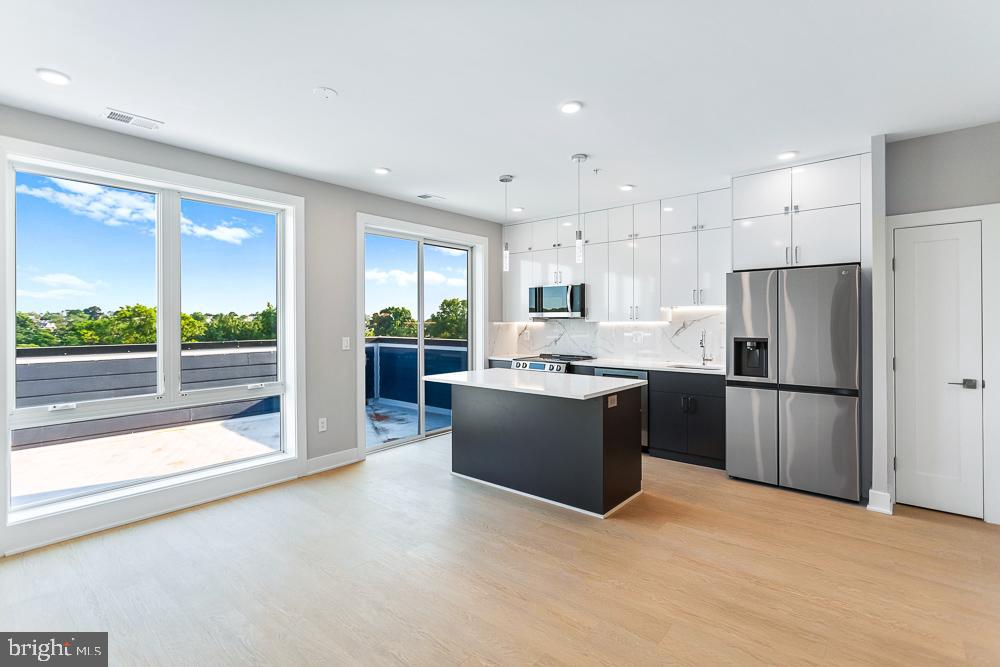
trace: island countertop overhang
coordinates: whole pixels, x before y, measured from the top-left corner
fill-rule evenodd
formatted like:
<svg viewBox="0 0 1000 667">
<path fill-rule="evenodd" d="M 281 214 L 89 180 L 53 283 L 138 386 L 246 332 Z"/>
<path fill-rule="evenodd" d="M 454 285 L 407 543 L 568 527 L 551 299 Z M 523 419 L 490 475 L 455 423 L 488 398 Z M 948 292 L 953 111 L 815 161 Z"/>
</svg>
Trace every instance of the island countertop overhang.
<svg viewBox="0 0 1000 667">
<path fill-rule="evenodd" d="M 424 381 L 496 390 L 540 395 L 578 400 L 586 400 L 644 386 L 648 382 L 640 379 L 553 373 L 496 368 L 424 376 Z"/>
</svg>

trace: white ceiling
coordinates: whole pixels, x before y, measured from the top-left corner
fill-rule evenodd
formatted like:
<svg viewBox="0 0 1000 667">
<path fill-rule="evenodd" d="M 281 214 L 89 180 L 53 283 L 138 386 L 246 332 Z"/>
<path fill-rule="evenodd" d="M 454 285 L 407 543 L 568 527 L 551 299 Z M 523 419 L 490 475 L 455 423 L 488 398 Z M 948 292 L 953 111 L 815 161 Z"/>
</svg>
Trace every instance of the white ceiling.
<svg viewBox="0 0 1000 667">
<path fill-rule="evenodd" d="M 486 2 L 426 0 L 347 1 L 193 0 L 106 2 L 0 0 L 4 27 L 0 48 L 0 102 L 410 201 L 425 191 L 447 197 L 429 205 L 494 220 L 503 221 L 501 173 L 512 173 L 511 204 L 527 208 L 514 219 L 535 219 L 576 210 L 576 173 L 569 155 L 583 151 L 593 156 L 584 179 L 583 207 L 593 209 L 725 186 L 729 175 L 774 163 L 775 153 L 792 148 L 809 157 L 865 148 L 874 133 L 921 133 L 1000 119 L 1000 1 L 899 0 L 642 2 L 569 0 Z M 118 126 L 100 116 L 106 105 L 165 121 L 165 127 L 155 133 Z M 62 88 L 42 83 L 33 72 L 42 65 L 71 74 L 73 85 Z M 583 100 L 587 107 L 574 117 L 559 113 L 558 104 L 571 99 Z M 317 84 L 334 87 L 341 95 L 326 103 L 310 92 Z M 371 173 L 380 164 L 393 169 L 388 177 Z M 630 194 L 617 190 L 623 182 L 639 186 Z"/>
</svg>

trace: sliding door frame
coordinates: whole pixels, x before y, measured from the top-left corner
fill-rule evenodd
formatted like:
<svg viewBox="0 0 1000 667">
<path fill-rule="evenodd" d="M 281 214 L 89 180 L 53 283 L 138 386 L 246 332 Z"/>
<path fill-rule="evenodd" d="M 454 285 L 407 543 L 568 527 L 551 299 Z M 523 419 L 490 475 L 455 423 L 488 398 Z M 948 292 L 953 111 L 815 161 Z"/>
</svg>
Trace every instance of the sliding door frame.
<svg viewBox="0 0 1000 667">
<path fill-rule="evenodd" d="M 357 457 L 362 460 L 367 454 L 410 443 L 447 432 L 451 427 L 426 432 L 424 373 L 424 243 L 468 251 L 467 293 L 469 301 L 467 346 L 470 370 L 485 367 L 485 340 L 487 305 L 487 276 L 488 238 L 481 236 L 358 212 L 356 233 L 357 249 L 356 309 L 358 326 L 357 365 Z M 418 433 L 412 437 L 392 441 L 374 448 L 368 448 L 366 440 L 365 357 L 365 240 L 367 233 L 417 241 L 418 300 L 417 329 Z"/>
</svg>

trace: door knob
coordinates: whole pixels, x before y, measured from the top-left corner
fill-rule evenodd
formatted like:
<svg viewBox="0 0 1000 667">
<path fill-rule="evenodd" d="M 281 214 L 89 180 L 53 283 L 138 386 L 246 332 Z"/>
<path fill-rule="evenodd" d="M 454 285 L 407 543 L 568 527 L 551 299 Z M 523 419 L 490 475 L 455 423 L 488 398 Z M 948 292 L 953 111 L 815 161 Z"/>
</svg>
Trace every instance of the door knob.
<svg viewBox="0 0 1000 667">
<path fill-rule="evenodd" d="M 959 382 L 949 382 L 948 385 L 953 385 L 960 386 L 966 389 L 978 389 L 978 382 L 976 379 L 966 378 Z"/>
</svg>

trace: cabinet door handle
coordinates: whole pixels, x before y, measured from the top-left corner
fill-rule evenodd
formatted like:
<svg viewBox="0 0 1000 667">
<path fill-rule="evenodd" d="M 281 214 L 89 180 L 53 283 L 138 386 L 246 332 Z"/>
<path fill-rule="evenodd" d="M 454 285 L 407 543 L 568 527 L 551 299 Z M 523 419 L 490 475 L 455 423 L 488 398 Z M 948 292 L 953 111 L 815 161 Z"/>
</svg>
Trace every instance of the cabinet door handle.
<svg viewBox="0 0 1000 667">
<path fill-rule="evenodd" d="M 692 303 L 696 305 L 697 303 L 697 290 L 693 288 L 692 293 Z"/>
<path fill-rule="evenodd" d="M 799 210 L 799 205 L 797 204 L 796 203 L 793 207 L 793 211 L 796 212 L 800 211 Z"/>
<path fill-rule="evenodd" d="M 700 304 L 704 304 L 704 289 L 699 289 L 699 296 L 698 303 Z"/>
<path fill-rule="evenodd" d="M 685 396 L 681 396 L 681 408 L 683 413 L 688 413 L 688 404 L 689 398 Z"/>
<path fill-rule="evenodd" d="M 691 228 L 693 230 L 697 230 L 699 228 L 698 225 L 692 225 Z"/>
<path fill-rule="evenodd" d="M 636 320 L 640 319 L 639 312 L 639 308 L 637 305 L 635 308 L 635 318 Z"/>
<path fill-rule="evenodd" d="M 688 397 L 688 410 L 689 414 L 695 414 L 697 411 L 697 402 L 695 397 Z"/>
<path fill-rule="evenodd" d="M 786 246 L 785 249 L 785 260 L 786 264 L 790 264 L 791 263 L 790 256 L 790 250 L 791 250 L 790 246 Z"/>
<path fill-rule="evenodd" d="M 784 205 L 784 213 L 789 213 L 790 207 L 786 205 L 785 207 Z"/>
<path fill-rule="evenodd" d="M 800 246 L 796 244 L 795 249 L 795 263 L 800 263 Z"/>
</svg>

